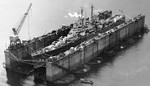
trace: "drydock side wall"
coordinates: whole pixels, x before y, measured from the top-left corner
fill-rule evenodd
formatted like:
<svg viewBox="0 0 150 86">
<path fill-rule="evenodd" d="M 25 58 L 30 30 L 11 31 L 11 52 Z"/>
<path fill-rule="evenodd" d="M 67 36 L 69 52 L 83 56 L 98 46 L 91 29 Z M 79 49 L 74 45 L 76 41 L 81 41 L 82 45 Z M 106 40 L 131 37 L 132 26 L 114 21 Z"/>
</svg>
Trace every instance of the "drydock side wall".
<svg viewBox="0 0 150 86">
<path fill-rule="evenodd" d="M 47 80 L 52 81 L 56 80 L 65 75 L 68 71 L 67 71 L 63 69 L 68 69 L 70 65 L 69 61 L 69 57 L 68 56 L 65 58 L 63 58 L 53 63 L 52 63 L 48 61 L 47 60 L 46 67 L 46 74 Z"/>
<path fill-rule="evenodd" d="M 108 48 L 109 44 L 109 35 L 106 35 L 106 36 L 98 40 L 98 53 L 100 53 Z"/>
<path fill-rule="evenodd" d="M 82 65 L 82 56 L 83 56 L 81 51 L 79 49 L 78 51 L 73 53 L 69 55 L 69 61 L 70 65 L 69 66 L 69 70 L 72 70 L 70 71 L 74 70 L 81 65 Z"/>
<path fill-rule="evenodd" d="M 12 68 L 10 66 L 10 58 L 9 57 L 11 56 L 9 52 L 8 51 L 7 49 L 5 52 L 4 50 L 5 56 L 5 64 L 8 69 Z"/>
<path fill-rule="evenodd" d="M 116 32 L 113 32 L 109 34 L 109 48 L 111 48 L 115 46 L 116 40 Z"/>
<path fill-rule="evenodd" d="M 61 68 L 57 66 L 53 65 L 53 63 L 47 61 L 46 66 L 46 74 L 47 80 L 52 81 L 54 81 L 66 74 L 67 72 L 65 69 L 64 71 L 63 67 L 67 69 L 68 70 L 74 70 L 78 67 L 85 63 L 86 63 L 100 54 L 101 52 L 114 47 L 115 46 L 120 42 L 126 39 L 131 37 L 135 34 L 137 34 L 142 31 L 142 30 L 144 27 L 145 16 L 140 15 L 138 16 L 132 20 L 130 20 L 120 25 L 115 28 L 114 32 L 109 33 L 109 32 L 104 33 L 105 35 L 105 36 L 86 46 L 84 46 L 83 50 L 79 51 L 75 51 L 75 52 L 68 55 L 62 59 L 58 60 L 58 62 L 54 62 L 58 64 L 62 67 L 62 68 Z"/>
<path fill-rule="evenodd" d="M 19 56 L 17 55 L 17 52 L 13 52 L 13 53 L 12 52 L 9 52 L 9 50 L 6 50 L 4 52 L 5 53 L 5 64 L 7 69 L 9 69 L 9 70 L 18 71 L 18 70 L 16 70 L 16 68 L 18 65 L 22 65 L 19 63 L 19 61 L 17 61 L 18 59 L 16 56 Z M 21 59 L 19 58 L 19 59 Z M 15 53 L 15 54 L 14 53 Z M 19 72 L 20 72 L 20 71 Z"/>
</svg>

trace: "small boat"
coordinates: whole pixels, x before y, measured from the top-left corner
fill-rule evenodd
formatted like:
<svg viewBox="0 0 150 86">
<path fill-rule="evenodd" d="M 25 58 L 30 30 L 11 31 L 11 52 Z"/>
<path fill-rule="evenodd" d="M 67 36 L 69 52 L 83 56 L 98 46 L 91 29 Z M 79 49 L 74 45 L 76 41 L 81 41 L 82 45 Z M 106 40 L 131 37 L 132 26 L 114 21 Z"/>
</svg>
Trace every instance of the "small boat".
<svg viewBox="0 0 150 86">
<path fill-rule="evenodd" d="M 78 69 L 73 73 L 78 74 L 83 74 L 87 72 L 91 69 L 90 66 L 86 65 L 84 65 Z"/>
<path fill-rule="evenodd" d="M 98 60 L 87 63 L 90 65 L 96 65 L 101 63 L 103 61 L 101 60 L 98 59 Z"/>
<path fill-rule="evenodd" d="M 88 84 L 89 84 L 93 85 L 93 81 L 89 79 L 86 79 L 82 78 L 80 79 L 81 83 Z"/>
</svg>

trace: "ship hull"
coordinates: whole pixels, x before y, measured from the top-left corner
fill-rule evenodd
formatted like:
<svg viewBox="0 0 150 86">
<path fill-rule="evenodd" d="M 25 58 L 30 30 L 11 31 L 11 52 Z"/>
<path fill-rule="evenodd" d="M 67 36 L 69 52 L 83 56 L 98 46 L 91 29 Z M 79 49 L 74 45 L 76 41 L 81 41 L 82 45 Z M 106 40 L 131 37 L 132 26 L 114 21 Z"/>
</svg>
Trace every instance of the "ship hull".
<svg viewBox="0 0 150 86">
<path fill-rule="evenodd" d="M 70 43 L 65 45 L 58 48 L 57 49 L 42 53 L 43 54 L 38 54 L 31 57 L 35 58 L 42 58 L 43 57 L 48 58 L 49 56 L 53 56 L 58 55 L 58 54 L 63 52 L 69 49 L 71 48 L 69 47 L 75 47 L 81 43 L 89 39 L 93 38 L 93 37 L 98 35 L 99 33 L 103 33 L 121 24 L 125 22 L 124 20 L 126 19 L 124 17 L 120 19 L 116 22 L 111 23 L 111 24 L 106 27 L 101 28 L 103 29 L 95 28 L 98 30 L 93 34 L 89 34 L 83 37 L 81 37 L 74 41 Z M 94 33 L 94 30 L 93 31 Z"/>
</svg>

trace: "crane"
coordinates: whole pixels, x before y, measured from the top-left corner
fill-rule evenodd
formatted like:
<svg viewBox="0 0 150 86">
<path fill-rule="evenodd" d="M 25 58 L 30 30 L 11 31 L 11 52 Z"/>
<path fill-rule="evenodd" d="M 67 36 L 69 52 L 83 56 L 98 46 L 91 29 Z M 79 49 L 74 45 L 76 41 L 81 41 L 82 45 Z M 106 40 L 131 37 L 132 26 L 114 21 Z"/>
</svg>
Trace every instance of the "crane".
<svg viewBox="0 0 150 86">
<path fill-rule="evenodd" d="M 20 22 L 19 21 L 18 27 L 14 28 L 15 27 L 12 28 L 13 34 L 13 36 L 10 36 L 10 45 L 15 45 L 13 44 L 21 43 L 20 39 L 19 39 L 18 35 L 22 27 L 27 16 L 29 12 L 32 5 L 32 3 L 31 2 L 26 12 L 25 14 L 24 12 L 24 15 Z"/>
</svg>

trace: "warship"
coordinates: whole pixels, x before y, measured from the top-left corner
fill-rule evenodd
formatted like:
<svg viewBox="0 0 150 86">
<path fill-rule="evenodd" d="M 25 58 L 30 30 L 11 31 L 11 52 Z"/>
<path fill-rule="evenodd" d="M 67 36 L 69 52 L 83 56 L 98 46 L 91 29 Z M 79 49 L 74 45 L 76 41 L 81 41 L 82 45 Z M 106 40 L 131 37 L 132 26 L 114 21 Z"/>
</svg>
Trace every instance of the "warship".
<svg viewBox="0 0 150 86">
<path fill-rule="evenodd" d="M 4 51 L 5 55 L 5 66 L 7 70 L 9 70 L 17 72 L 23 74 L 29 75 L 34 73 L 34 76 L 41 79 L 53 82 L 76 70 L 78 68 L 87 63 L 93 59 L 98 58 L 97 56 L 99 55 L 106 50 L 114 48 L 116 46 L 124 40 L 128 39 L 132 37 L 137 34 L 139 34 L 144 31 L 145 19 L 145 15 L 140 14 L 132 18 L 127 18 L 124 14 L 112 15 L 112 11 L 110 10 L 101 10 L 95 13 L 93 7 L 93 5 L 91 5 L 90 13 L 90 17 L 84 17 L 83 14 L 83 7 L 81 10 L 81 15 L 77 21 L 68 25 L 63 25 L 60 29 L 51 31 L 48 34 L 33 38 L 34 39 L 28 40 L 21 40 L 19 37 L 19 33 L 28 14 L 32 5 L 31 3 L 28 8 L 26 13 L 24 13 L 24 16 L 19 24 L 17 28 L 12 28 L 13 34 L 10 38 L 10 44 L 8 48 Z"/>
</svg>

